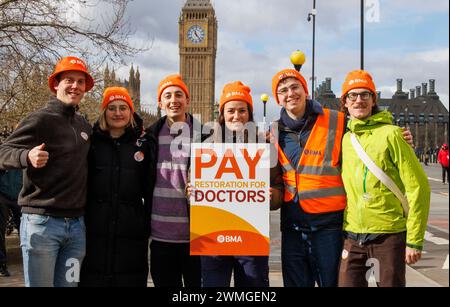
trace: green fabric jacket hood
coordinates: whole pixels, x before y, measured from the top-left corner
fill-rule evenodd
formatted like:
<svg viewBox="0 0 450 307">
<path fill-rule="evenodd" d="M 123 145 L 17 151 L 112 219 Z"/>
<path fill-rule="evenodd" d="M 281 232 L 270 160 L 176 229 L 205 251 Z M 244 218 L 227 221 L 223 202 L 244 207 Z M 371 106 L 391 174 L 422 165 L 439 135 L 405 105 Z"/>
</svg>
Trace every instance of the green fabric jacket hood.
<svg viewBox="0 0 450 307">
<path fill-rule="evenodd" d="M 342 150 L 342 175 L 347 195 L 348 202 L 344 217 L 344 230 L 356 233 L 396 233 L 407 231 L 407 245 L 414 248 L 422 249 L 429 211 L 430 199 L 430 190 L 427 177 L 416 157 L 411 147 L 403 138 L 401 128 L 392 125 L 392 115 L 385 110 L 363 120 L 350 120 L 347 125 L 349 131 L 344 136 Z M 409 213 L 406 218 L 401 204 L 397 197 L 369 171 L 358 156 L 351 143 L 350 138 L 351 133 L 355 134 L 361 145 L 374 163 L 384 171 L 396 184 L 407 197 L 409 205 Z"/>
</svg>

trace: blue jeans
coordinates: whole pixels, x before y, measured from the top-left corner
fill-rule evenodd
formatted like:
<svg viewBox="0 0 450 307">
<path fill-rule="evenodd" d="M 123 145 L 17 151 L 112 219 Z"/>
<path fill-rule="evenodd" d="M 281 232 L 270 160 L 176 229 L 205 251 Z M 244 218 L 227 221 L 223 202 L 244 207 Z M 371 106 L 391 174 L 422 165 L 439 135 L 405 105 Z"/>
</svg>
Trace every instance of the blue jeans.
<svg viewBox="0 0 450 307">
<path fill-rule="evenodd" d="M 316 281 L 319 287 L 337 287 L 340 257 L 342 252 L 343 242 L 343 232 L 341 228 L 326 228 L 310 231 L 306 231 L 290 229 L 282 231 L 282 268 L 284 287 L 314 287 Z"/>
<path fill-rule="evenodd" d="M 20 232 L 25 284 L 26 287 L 76 287 L 78 283 L 80 268 L 85 254 L 86 244 L 84 218 L 63 218 L 41 215 L 24 213 L 21 218 L 21 228 Z"/>
<path fill-rule="evenodd" d="M 269 287 L 269 257 L 265 256 L 201 256 L 202 282 L 202 287 L 230 287 L 230 283 L 233 270 L 234 272 L 234 287 Z"/>
</svg>

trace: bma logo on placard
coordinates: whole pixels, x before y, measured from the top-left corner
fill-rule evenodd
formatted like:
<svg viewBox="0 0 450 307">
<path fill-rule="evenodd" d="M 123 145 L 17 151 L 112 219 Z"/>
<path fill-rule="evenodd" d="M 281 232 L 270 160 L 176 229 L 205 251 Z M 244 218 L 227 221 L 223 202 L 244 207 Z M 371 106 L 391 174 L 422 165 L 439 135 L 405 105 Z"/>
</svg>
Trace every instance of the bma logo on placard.
<svg viewBox="0 0 450 307">
<path fill-rule="evenodd" d="M 219 235 L 217 238 L 217 242 L 222 243 L 242 243 L 243 241 L 240 235 L 235 236 L 231 236 L 227 235 L 226 236 L 222 235 Z"/>
</svg>

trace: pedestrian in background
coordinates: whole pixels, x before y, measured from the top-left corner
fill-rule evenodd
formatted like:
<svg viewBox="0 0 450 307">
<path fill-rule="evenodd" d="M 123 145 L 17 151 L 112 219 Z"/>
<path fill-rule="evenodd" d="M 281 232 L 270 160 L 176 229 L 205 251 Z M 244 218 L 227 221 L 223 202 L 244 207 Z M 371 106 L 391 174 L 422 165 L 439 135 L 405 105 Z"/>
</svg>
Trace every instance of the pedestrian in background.
<svg viewBox="0 0 450 307">
<path fill-rule="evenodd" d="M 431 149 L 427 148 L 425 148 L 424 157 L 424 163 L 427 167 L 429 162 L 430 161 L 430 157 Z"/>
<path fill-rule="evenodd" d="M 0 170 L 0 276 L 8 277 L 10 274 L 7 267 L 6 240 L 6 235 L 8 231 L 8 227 L 11 227 L 19 229 L 20 225 L 20 208 L 17 203 L 18 196 L 22 186 L 22 170 L 18 169 L 12 170 Z M 12 222 L 12 226 L 8 224 Z"/>
<path fill-rule="evenodd" d="M 446 180 L 446 176 L 447 178 L 447 185 L 449 182 L 449 152 L 448 145 L 444 143 L 441 148 L 438 154 L 438 161 L 441 165 L 442 169 L 442 183 L 445 184 Z"/>
</svg>

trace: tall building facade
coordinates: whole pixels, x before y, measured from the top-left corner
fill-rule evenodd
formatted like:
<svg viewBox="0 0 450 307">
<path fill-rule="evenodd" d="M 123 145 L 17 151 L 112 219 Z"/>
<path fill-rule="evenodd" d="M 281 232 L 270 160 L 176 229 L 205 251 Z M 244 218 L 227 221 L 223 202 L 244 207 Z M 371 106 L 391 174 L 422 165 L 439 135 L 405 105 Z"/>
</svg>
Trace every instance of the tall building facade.
<svg viewBox="0 0 450 307">
<path fill-rule="evenodd" d="M 154 114 L 150 113 L 144 109 L 141 109 L 141 100 L 140 91 L 141 83 L 139 70 L 138 68 L 134 69 L 132 64 L 129 74 L 129 78 L 122 81 L 116 78 L 116 74 L 114 69 L 110 70 L 108 66 L 106 68 L 104 72 L 104 88 L 114 86 L 118 86 L 125 87 L 128 91 L 133 102 L 135 111 L 139 114 L 143 121 L 145 127 L 149 126 L 160 118 L 161 116 L 159 108 L 158 109 L 158 114 Z"/>
<path fill-rule="evenodd" d="M 448 143 L 449 131 L 449 112 L 444 106 L 435 90 L 435 80 L 433 79 L 416 86 L 407 92 L 403 91 L 403 79 L 396 79 L 397 90 L 391 98 L 386 98 L 382 97 L 380 92 L 377 93 L 377 104 L 381 110 L 388 110 L 392 113 L 394 124 L 408 128 L 413 135 L 415 147 L 422 152 L 438 148 L 444 143 Z M 340 98 L 335 95 L 331 89 L 331 78 L 327 78 L 316 89 L 315 97 L 325 107 L 333 109 L 340 110 L 341 104 Z"/>
<path fill-rule="evenodd" d="M 179 41 L 180 63 L 180 73 L 183 79 L 189 88 L 191 102 L 189 111 L 193 114 L 200 114 L 202 123 L 213 121 L 214 117 L 215 87 L 215 68 L 217 45 L 217 21 L 214 9 L 209 0 L 187 0 L 181 12 L 179 19 Z"/>
</svg>

